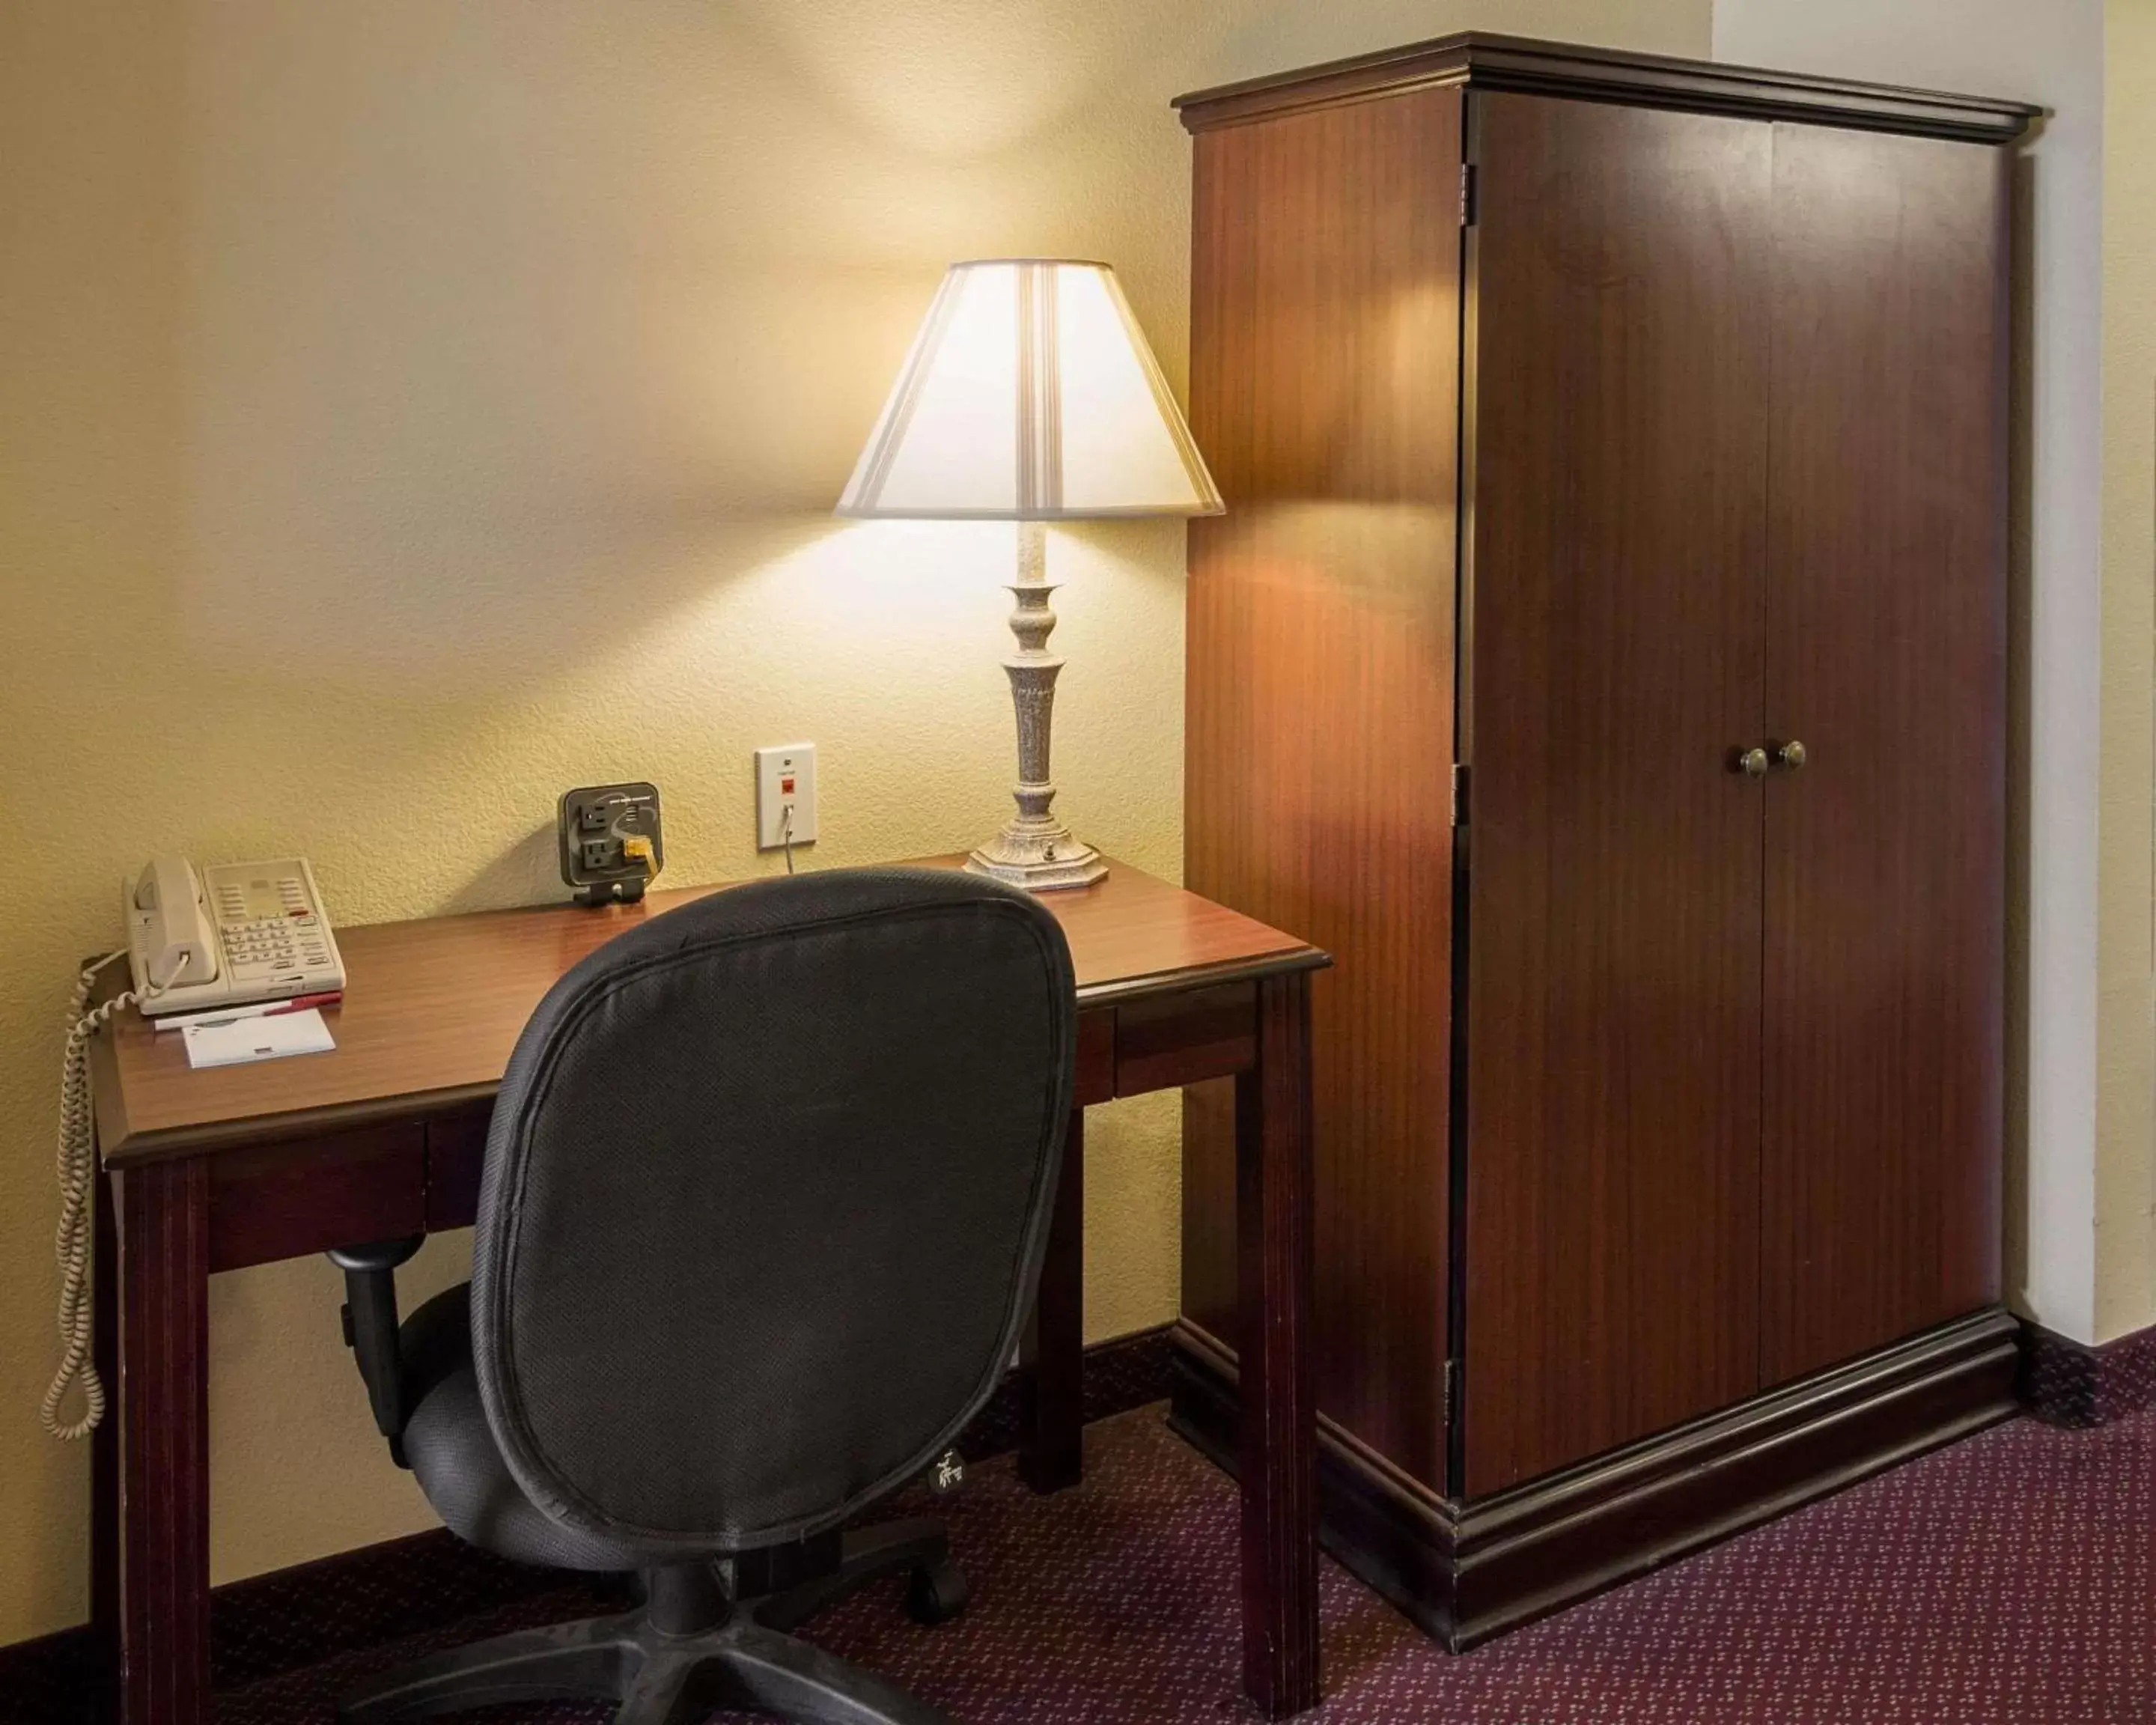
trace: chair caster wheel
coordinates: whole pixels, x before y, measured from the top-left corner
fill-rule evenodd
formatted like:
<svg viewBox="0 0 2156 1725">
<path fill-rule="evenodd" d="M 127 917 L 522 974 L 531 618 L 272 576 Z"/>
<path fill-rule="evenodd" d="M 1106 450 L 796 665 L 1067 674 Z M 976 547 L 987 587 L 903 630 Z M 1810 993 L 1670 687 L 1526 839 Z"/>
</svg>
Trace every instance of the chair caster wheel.
<svg viewBox="0 0 2156 1725">
<path fill-rule="evenodd" d="M 969 1599 L 969 1586 L 963 1572 L 953 1561 L 946 1560 L 914 1572 L 908 1584 L 905 1603 L 907 1614 L 915 1622 L 926 1625 L 937 1625 L 957 1618 L 965 1609 Z"/>
</svg>

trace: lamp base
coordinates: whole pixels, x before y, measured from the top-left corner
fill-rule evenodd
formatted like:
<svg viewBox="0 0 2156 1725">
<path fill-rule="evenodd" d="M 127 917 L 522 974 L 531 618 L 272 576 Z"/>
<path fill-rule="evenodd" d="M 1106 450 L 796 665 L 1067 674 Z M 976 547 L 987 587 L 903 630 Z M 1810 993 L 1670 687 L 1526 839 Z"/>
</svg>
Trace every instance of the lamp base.
<svg viewBox="0 0 2156 1725">
<path fill-rule="evenodd" d="M 970 853 L 966 869 L 1029 891 L 1038 892 L 1088 886 L 1108 872 L 1097 851 L 1077 840 L 1050 810 L 1056 790 L 1049 776 L 1050 721 L 1055 682 L 1064 660 L 1045 651 L 1045 643 L 1057 620 L 1047 601 L 1055 587 L 1045 578 L 1045 527 L 1040 521 L 1019 522 L 1019 578 L 1009 588 L 1017 603 L 1009 621 L 1019 650 L 1004 660 L 1017 721 L 1019 777 L 1013 792 L 1018 811 L 992 842 Z"/>
<path fill-rule="evenodd" d="M 1014 820 L 989 844 L 969 853 L 965 869 L 1029 891 L 1040 892 L 1088 886 L 1109 872 L 1098 850 L 1075 839 L 1060 823 L 1032 824 Z"/>
</svg>

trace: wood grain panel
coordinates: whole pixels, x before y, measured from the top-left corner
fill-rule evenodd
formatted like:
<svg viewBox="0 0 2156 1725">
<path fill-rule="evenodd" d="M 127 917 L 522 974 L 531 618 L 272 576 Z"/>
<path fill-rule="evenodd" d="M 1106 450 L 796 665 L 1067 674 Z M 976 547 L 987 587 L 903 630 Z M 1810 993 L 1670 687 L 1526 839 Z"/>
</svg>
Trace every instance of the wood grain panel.
<svg viewBox="0 0 2156 1725">
<path fill-rule="evenodd" d="M 1085 1113 L 1082 1106 L 1073 1108 L 1069 1117 L 1045 1256 L 1021 1345 L 1020 1414 L 1017 1471 L 1035 1492 L 1051 1493 L 1078 1484 L 1082 1476 Z"/>
<path fill-rule="evenodd" d="M 210 1170 L 208 1194 L 209 1268 L 214 1273 L 331 1249 L 423 1233 L 429 1229 L 424 1127 L 411 1123 L 364 1128 L 300 1145 L 273 1143 L 205 1159 Z"/>
<path fill-rule="evenodd" d="M 1255 1066 L 1257 1056 L 1257 987 L 1251 983 L 1236 983 L 1126 1004 L 1116 1013 L 1116 1095 L 1132 1096 L 1233 1074 Z"/>
<path fill-rule="evenodd" d="M 2004 978 L 2008 188 L 2005 154 L 1984 146 L 1782 126 L 1775 136 L 1774 374 L 1767 712 L 1771 733 L 1805 744 L 1807 764 L 1768 786 L 1763 1364 L 1769 1384 L 1794 1378 L 1995 1301 L 1999 1287 Z"/>
<path fill-rule="evenodd" d="M 1309 976 L 1299 973 L 1268 979 L 1259 987 L 1259 1064 L 1236 1079 L 1237 1210 L 1242 1322 L 1237 1326 L 1240 1363 L 1238 1468 L 1242 1487 L 1240 1525 L 1244 1691 L 1267 1717 L 1284 1717 L 1317 1706 L 1321 1696 L 1317 1532 L 1316 1425 L 1312 1367 L 1313 1174 L 1312 1051 Z"/>
<path fill-rule="evenodd" d="M 121 1579 L 125 1535 L 121 1517 L 123 1445 L 121 1440 L 122 1420 L 111 1413 L 108 1413 L 87 1440 L 91 1459 L 90 1625 L 97 1692 L 86 1699 L 89 1717 L 100 1722 L 120 1718 L 123 1698 L 121 1687 L 123 1608 Z M 119 1247 L 116 1178 L 100 1177 L 93 1182 L 94 1244 L 92 1259 L 94 1302 L 93 1360 L 109 1394 L 121 1380 L 119 1312 Z"/>
<path fill-rule="evenodd" d="M 1118 1010 L 1112 1006 L 1081 1011 L 1077 1026 L 1077 1045 L 1073 1100 L 1075 1106 L 1082 1107 L 1111 1099 L 1116 1092 L 1116 1055 Z"/>
<path fill-rule="evenodd" d="M 430 1233 L 470 1226 L 475 1223 L 493 1108 L 490 1101 L 435 1117 L 425 1122 L 425 1192 L 426 1229 Z"/>
<path fill-rule="evenodd" d="M 1480 1496 L 1742 1399 L 1758 1385 L 1761 783 L 1732 773 L 1729 754 L 1760 737 L 1770 130 L 1747 121 L 1523 95 L 1476 95 L 1480 218 L 1474 233 L 1471 819 L 1465 1383 L 1466 1492 Z"/>
<path fill-rule="evenodd" d="M 1196 141 L 1191 420 L 1229 510 L 1191 526 L 1187 651 L 1185 878 L 1195 890 L 1333 951 L 1338 968 L 1313 988 L 1318 1199 L 1315 1354 L 1319 1404 L 1418 1478 L 1441 1480 L 1445 1214 L 1458 255 L 1459 92 L 1429 91 L 1204 134 Z M 1217 1335 L 1234 1335 L 1233 1141 L 1224 1092 L 1193 1093 L 1186 1106 L 1184 1311 Z"/>
<path fill-rule="evenodd" d="M 191 1159 L 126 1172 L 117 1194 L 118 1380 L 114 1417 L 118 1421 L 120 1717 L 124 1725 L 206 1725 L 212 1715 L 208 1680 L 208 1178 L 204 1161 Z"/>
<path fill-rule="evenodd" d="M 625 928 L 722 887 L 704 886 L 654 892 L 640 905 L 587 908 L 562 904 L 340 930 L 348 979 L 343 1004 L 324 1012 L 338 1045 L 330 1054 L 194 1071 L 176 1034 L 153 1034 L 148 1022 L 130 1012 L 92 1045 L 100 1140 L 106 1166 L 295 1137 L 485 1101 L 496 1086 L 518 1034 L 546 990 L 576 961 Z M 1096 1007 L 1187 986 L 1214 971 L 1222 981 L 1325 961 L 1304 942 L 1118 863 L 1106 880 L 1087 889 L 1045 895 L 1069 939 L 1082 1006 Z M 956 856 L 922 860 L 930 866 L 958 866 Z"/>
</svg>

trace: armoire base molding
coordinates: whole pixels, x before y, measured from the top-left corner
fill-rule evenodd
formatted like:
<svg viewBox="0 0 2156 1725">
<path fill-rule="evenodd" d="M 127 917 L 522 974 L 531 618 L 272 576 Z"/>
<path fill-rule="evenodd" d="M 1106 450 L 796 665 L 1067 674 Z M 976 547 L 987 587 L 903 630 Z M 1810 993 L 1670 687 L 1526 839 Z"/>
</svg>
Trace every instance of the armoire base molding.
<svg viewBox="0 0 2156 1725">
<path fill-rule="evenodd" d="M 1321 1415 L 1318 1466 L 1322 1544 L 1451 1652 L 1467 1649 L 2014 1414 L 2019 1325 L 2004 1309 L 1992 1307 L 1845 1364 L 1544 1477 L 1466 1503 L 1437 1496 Z M 1231 1351 L 1187 1319 L 1175 1328 L 1173 1428 L 1221 1466 L 1233 1470 L 1235 1365 Z"/>
</svg>

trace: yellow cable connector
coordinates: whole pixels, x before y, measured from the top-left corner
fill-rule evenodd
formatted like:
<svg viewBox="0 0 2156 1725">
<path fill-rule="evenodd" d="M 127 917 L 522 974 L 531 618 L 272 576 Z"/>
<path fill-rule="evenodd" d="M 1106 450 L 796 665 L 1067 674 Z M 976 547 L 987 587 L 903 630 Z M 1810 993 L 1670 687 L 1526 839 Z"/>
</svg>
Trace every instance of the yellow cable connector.
<svg viewBox="0 0 2156 1725">
<path fill-rule="evenodd" d="M 632 834 L 624 835 L 623 845 L 625 858 L 642 863 L 647 879 L 654 876 L 657 870 L 652 841 L 647 835 Z"/>
</svg>

